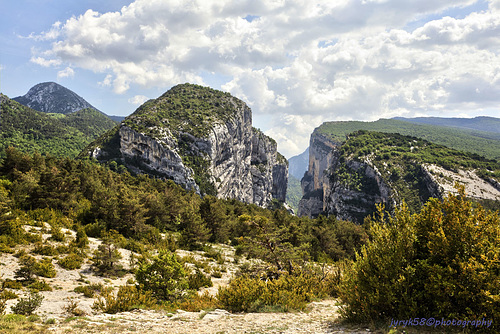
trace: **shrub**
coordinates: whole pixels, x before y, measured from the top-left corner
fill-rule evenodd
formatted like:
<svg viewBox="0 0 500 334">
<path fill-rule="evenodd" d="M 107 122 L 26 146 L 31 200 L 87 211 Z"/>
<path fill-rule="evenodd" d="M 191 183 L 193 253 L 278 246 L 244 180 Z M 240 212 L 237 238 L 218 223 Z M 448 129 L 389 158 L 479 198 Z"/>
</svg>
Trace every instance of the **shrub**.
<svg viewBox="0 0 500 334">
<path fill-rule="evenodd" d="M 33 251 L 33 253 L 46 256 L 53 256 L 58 254 L 58 253 L 57 249 L 52 246 L 47 244 L 37 243 L 34 248 Z"/>
<path fill-rule="evenodd" d="M 189 289 L 196 290 L 200 289 L 202 287 L 210 287 L 214 286 L 209 276 L 204 275 L 199 269 L 195 269 L 195 273 L 189 275 L 188 278 L 188 283 Z"/>
<path fill-rule="evenodd" d="M 218 300 L 214 297 L 210 295 L 206 290 L 204 293 L 200 295 L 197 293 L 192 294 L 192 295 L 179 302 L 172 304 L 172 309 L 175 310 L 180 309 L 189 312 L 198 312 L 203 310 L 212 309 L 218 308 L 220 306 Z"/>
<path fill-rule="evenodd" d="M 0 316 L 4 314 L 6 307 L 6 302 L 8 300 L 2 297 L 0 297 Z"/>
<path fill-rule="evenodd" d="M 143 291 L 132 285 L 120 286 L 116 296 L 115 296 L 111 289 L 104 289 L 101 294 L 91 307 L 95 310 L 111 314 L 128 311 L 142 307 L 149 308 L 153 307 L 156 303 L 156 301 L 152 296 L 151 291 Z"/>
<path fill-rule="evenodd" d="M 22 289 L 23 287 L 22 283 L 21 282 L 9 279 L 6 279 L 2 284 L 2 289 L 8 288 L 13 289 Z"/>
<path fill-rule="evenodd" d="M 175 254 L 168 251 L 160 251 L 159 256 L 154 257 L 150 263 L 146 262 L 142 263 L 138 268 L 136 274 L 136 281 L 147 291 L 151 291 L 154 297 L 160 300 L 170 301 L 174 301 L 182 296 L 182 295 L 188 287 L 188 283 L 186 279 L 186 274 L 182 265 L 178 262 Z"/>
<path fill-rule="evenodd" d="M 222 276 L 222 274 L 220 270 L 213 270 L 211 274 L 212 277 L 217 278 L 221 278 Z"/>
<path fill-rule="evenodd" d="M 59 259 L 57 263 L 62 267 L 65 269 L 69 270 L 80 269 L 83 263 L 83 259 L 79 255 L 72 253 L 61 259 Z"/>
<path fill-rule="evenodd" d="M 15 293 L 9 290 L 3 290 L 0 294 L 0 299 L 10 300 L 11 299 L 17 299 L 19 296 Z"/>
<path fill-rule="evenodd" d="M 237 312 L 244 312 L 253 310 L 255 304 L 262 294 L 267 284 L 259 279 L 254 279 L 245 275 L 236 278 L 231 281 L 228 287 L 220 287 L 216 297 L 224 308 L 230 311 Z"/>
<path fill-rule="evenodd" d="M 312 271 L 300 271 L 293 275 L 283 273 L 276 279 L 268 279 L 266 282 L 259 278 L 243 275 L 233 279 L 227 287 L 220 287 L 218 291 L 217 298 L 222 306 L 230 311 L 239 312 L 254 312 L 270 310 L 275 311 L 282 311 L 286 312 L 294 310 L 303 310 L 309 302 L 316 298 L 321 298 L 327 296 L 324 277 L 323 277 Z"/>
<path fill-rule="evenodd" d="M 216 250 L 213 248 L 209 248 L 204 254 L 205 257 L 211 258 L 215 260 L 219 264 L 224 264 L 225 261 L 224 257 L 221 252 Z"/>
<path fill-rule="evenodd" d="M 13 246 L 17 244 L 24 243 L 27 234 L 23 228 L 20 220 L 16 219 L 17 220 L 12 220 L 0 221 L 0 234 L 9 237 L 5 239 L 9 240 L 9 246 Z"/>
<path fill-rule="evenodd" d="M 394 217 L 386 217 L 381 209 L 371 228 L 372 242 L 368 243 L 344 272 L 339 291 L 341 300 L 344 304 L 341 310 L 343 317 L 356 321 L 372 321 L 411 317 L 417 315 L 431 315 L 437 318 L 459 318 L 464 320 L 491 319 L 497 330 L 500 322 L 500 306 L 498 296 L 500 292 L 500 282 L 497 277 L 500 270 L 500 245 L 498 241 L 500 237 L 500 216 L 494 212 L 488 212 L 479 206 L 474 208 L 471 202 L 466 200 L 463 187 L 459 189 L 459 195 L 450 195 L 442 201 L 435 199 L 429 200 L 420 213 L 411 215 L 405 206 L 396 211 Z"/>
<path fill-rule="evenodd" d="M 23 255 L 19 257 L 19 265 L 20 265 L 19 269 L 15 271 L 15 278 L 19 278 L 24 280 L 27 281 L 32 281 L 37 273 L 38 261 L 33 257 L 29 255 Z"/>
<path fill-rule="evenodd" d="M 91 284 L 84 286 L 79 286 L 74 289 L 74 292 L 81 293 L 83 293 L 85 297 L 92 298 L 93 298 L 96 293 L 100 293 L 104 288 L 103 284 L 99 283 L 100 284 Z"/>
<path fill-rule="evenodd" d="M 89 241 L 86 233 L 84 228 L 80 225 L 77 225 L 75 231 L 76 229 L 76 238 L 73 243 L 77 248 L 81 248 L 82 249 L 87 247 L 89 243 Z"/>
<path fill-rule="evenodd" d="M 49 258 L 44 258 L 44 259 L 37 263 L 36 270 L 36 275 L 48 278 L 52 278 L 56 276 L 56 271 L 51 259 Z"/>
<path fill-rule="evenodd" d="M 49 278 L 55 277 L 56 273 L 54 266 L 50 258 L 46 258 L 40 261 L 38 261 L 33 257 L 29 255 L 24 255 L 19 258 L 20 267 L 15 273 L 15 277 L 23 279 L 26 281 L 30 281 L 34 280 L 35 276 L 40 276 L 44 277 Z"/>
<path fill-rule="evenodd" d="M 63 306 L 63 310 L 68 314 L 72 316 L 84 316 L 86 313 L 82 310 L 79 307 L 78 301 L 75 300 L 71 298 L 67 297 L 66 300 L 66 304 Z"/>
<path fill-rule="evenodd" d="M 35 281 L 29 285 L 28 286 L 29 289 L 34 292 L 45 291 L 50 291 L 54 290 L 52 288 L 47 282 L 43 281 L 37 281 L 39 280 Z"/>
<path fill-rule="evenodd" d="M 53 225 L 51 228 L 51 239 L 55 241 L 62 242 L 64 241 L 65 237 L 64 233 L 63 233 L 61 228 L 59 226 Z"/>
<path fill-rule="evenodd" d="M 94 265 L 100 273 L 105 274 L 117 274 L 122 268 L 122 266 L 117 264 L 117 263 L 122 257 L 115 243 L 110 238 L 104 238 L 102 244 L 94 251 L 94 255 L 92 259 Z"/>
<path fill-rule="evenodd" d="M 18 302 L 17 304 L 12 307 L 12 311 L 16 314 L 25 315 L 32 315 L 35 310 L 41 306 L 42 301 L 44 298 L 41 294 L 33 292 L 31 292 L 28 297 L 29 298 L 21 298 Z"/>
<path fill-rule="evenodd" d="M 100 238 L 99 237 L 105 232 L 106 228 L 106 224 L 102 222 L 96 221 L 93 223 L 85 225 L 84 230 L 84 231 L 88 237 Z"/>
<path fill-rule="evenodd" d="M 1 242 L 0 243 L 0 253 L 7 253 L 11 254 L 14 253 L 14 250 L 7 245 Z"/>
</svg>

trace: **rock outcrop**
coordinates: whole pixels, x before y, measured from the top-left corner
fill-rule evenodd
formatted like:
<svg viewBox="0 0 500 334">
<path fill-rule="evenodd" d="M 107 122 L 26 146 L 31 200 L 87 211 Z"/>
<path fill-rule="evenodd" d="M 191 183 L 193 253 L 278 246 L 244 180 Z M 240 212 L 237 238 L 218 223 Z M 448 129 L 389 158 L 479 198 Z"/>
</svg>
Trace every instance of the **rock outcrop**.
<svg viewBox="0 0 500 334">
<path fill-rule="evenodd" d="M 25 95 L 12 99 L 35 110 L 43 112 L 69 114 L 80 110 L 89 108 L 96 109 L 84 99 L 72 91 L 54 82 L 47 82 L 38 84 L 31 88 Z"/>
<path fill-rule="evenodd" d="M 383 204 L 386 209 L 390 211 L 405 202 L 412 211 L 418 210 L 430 197 L 442 199 L 446 193 L 456 193 L 455 183 L 463 185 L 468 196 L 480 200 L 500 200 L 500 185 L 494 177 L 479 177 L 489 169 L 478 170 L 467 167 L 474 165 L 479 166 L 482 160 L 475 160 L 469 155 L 418 139 L 397 134 L 386 134 L 375 132 L 360 131 L 349 136 L 345 143 L 339 143 L 316 131 L 311 135 L 310 158 L 309 169 L 302 179 L 303 196 L 299 205 L 299 216 L 315 217 L 320 214 L 333 215 L 340 219 L 349 220 L 361 223 L 365 217 L 375 212 L 377 204 Z M 452 167 L 446 159 L 443 166 L 428 161 L 440 161 L 432 156 L 446 153 L 457 158 L 457 164 Z"/>
<path fill-rule="evenodd" d="M 252 126 L 252 116 L 250 108 L 240 100 L 227 94 L 200 86 L 186 84 L 177 86 L 159 98 L 142 106 L 115 129 L 114 133 L 90 145 L 85 153 L 101 161 L 115 160 L 136 172 L 147 173 L 169 179 L 189 190 L 193 190 L 198 193 L 215 195 L 220 198 L 232 198 L 266 207 L 273 199 L 284 202 L 286 193 L 288 174 L 288 162 L 277 150 L 276 142 Z"/>
<path fill-rule="evenodd" d="M 324 211 L 323 198 L 324 200 L 324 192 L 327 192 L 327 187 L 324 187 L 324 177 L 325 171 L 331 166 L 334 155 L 334 149 L 338 147 L 340 143 L 331 140 L 315 131 L 311 136 L 309 148 L 309 162 L 308 169 L 302 178 L 301 183 L 303 197 L 299 203 L 298 214 L 300 216 L 316 217 Z"/>
</svg>

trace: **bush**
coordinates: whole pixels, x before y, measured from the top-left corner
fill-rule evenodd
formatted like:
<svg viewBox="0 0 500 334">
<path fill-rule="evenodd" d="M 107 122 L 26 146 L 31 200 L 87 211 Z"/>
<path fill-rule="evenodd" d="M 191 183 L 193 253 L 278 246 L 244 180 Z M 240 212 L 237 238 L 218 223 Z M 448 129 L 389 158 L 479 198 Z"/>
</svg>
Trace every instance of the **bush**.
<svg viewBox="0 0 500 334">
<path fill-rule="evenodd" d="M 154 297 L 160 300 L 169 301 L 174 301 L 180 298 L 188 288 L 188 284 L 183 266 L 179 263 L 175 254 L 168 251 L 160 251 L 159 256 L 154 257 L 150 263 L 146 262 L 142 263 L 138 268 L 135 276 L 138 283 L 147 291 L 151 291 Z"/>
<path fill-rule="evenodd" d="M 14 249 L 10 248 L 9 246 L 5 244 L 0 242 L 0 253 L 7 253 L 12 254 L 14 253 Z"/>
<path fill-rule="evenodd" d="M 79 255 L 72 253 L 61 259 L 59 259 L 57 263 L 62 267 L 65 269 L 69 270 L 80 269 L 83 263 L 83 259 Z"/>
<path fill-rule="evenodd" d="M 17 304 L 12 307 L 12 311 L 16 314 L 25 315 L 32 315 L 34 311 L 40 307 L 42 302 L 44 298 L 41 294 L 33 292 L 31 292 L 28 297 L 27 299 L 23 298 L 20 299 Z"/>
<path fill-rule="evenodd" d="M 139 308 L 151 308 L 156 304 L 156 300 L 152 296 L 151 292 L 138 289 L 133 285 L 120 286 L 116 296 L 115 296 L 111 289 L 104 289 L 101 294 L 92 306 L 93 309 L 99 311 L 112 314 L 120 312 L 124 312 Z"/>
<path fill-rule="evenodd" d="M 471 202 L 465 199 L 463 186 L 459 191 L 459 195 L 450 195 L 442 201 L 435 199 L 429 200 L 420 213 L 411 215 L 406 205 L 396 211 L 394 217 L 385 217 L 384 212 L 379 208 L 379 216 L 372 224 L 371 231 L 372 239 L 344 272 L 339 291 L 341 300 L 344 305 L 341 309 L 343 317 L 356 321 L 386 321 L 390 318 L 401 319 L 421 315 L 431 315 L 437 318 L 472 320 L 485 318 L 493 320 L 493 325 L 498 331 L 500 320 L 500 282 L 497 277 L 500 270 L 499 256 L 500 252 L 500 217 L 498 213 L 486 211 L 481 207 L 474 208 Z"/>
<path fill-rule="evenodd" d="M 34 292 L 45 291 L 50 291 L 54 290 L 52 288 L 47 282 L 43 281 L 37 281 L 39 280 L 35 281 L 29 285 L 28 286 L 29 289 Z"/>
<path fill-rule="evenodd" d="M 6 307 L 6 303 L 7 299 L 0 297 L 0 316 L 4 314 Z"/>
<path fill-rule="evenodd" d="M 44 258 L 44 259 L 37 263 L 36 270 L 36 275 L 48 278 L 52 278 L 56 276 L 56 271 L 51 259 L 49 258 Z"/>
<path fill-rule="evenodd" d="M 37 273 L 38 262 L 35 258 L 29 255 L 21 255 L 19 258 L 19 263 L 20 267 L 19 269 L 15 271 L 15 278 L 19 278 L 25 280 L 25 281 L 29 281 L 33 280 Z"/>
<path fill-rule="evenodd" d="M 106 237 L 103 241 L 94 252 L 93 261 L 95 266 L 101 274 L 108 274 L 112 275 L 117 274 L 122 270 L 122 266 L 117 263 L 122 257 L 114 240 L 110 238 Z"/>
<path fill-rule="evenodd" d="M 15 277 L 23 279 L 26 281 L 33 281 L 36 276 L 43 276 L 41 277 L 51 278 L 56 276 L 56 271 L 53 264 L 51 258 L 46 258 L 40 261 L 38 261 L 33 257 L 29 255 L 22 255 L 19 259 L 20 268 L 15 272 Z"/>
<path fill-rule="evenodd" d="M 74 299 L 67 297 L 66 299 L 66 303 L 63 307 L 63 310 L 68 314 L 72 316 L 84 316 L 86 313 L 82 310 L 79 307 L 78 301 L 75 301 Z"/>
<path fill-rule="evenodd" d="M 17 299 L 19 296 L 15 293 L 9 290 L 3 290 L 0 294 L 0 299 L 8 300 L 13 299 Z"/>
<path fill-rule="evenodd" d="M 46 256 L 53 256 L 58 254 L 58 253 L 57 249 L 52 246 L 47 244 L 37 243 L 34 248 L 33 251 L 33 253 Z"/>
<path fill-rule="evenodd" d="M 74 289 L 74 292 L 81 293 L 83 293 L 85 297 L 92 298 L 93 298 L 95 294 L 100 293 L 104 288 L 103 284 L 99 283 L 100 284 L 91 284 L 84 286 L 79 286 Z"/>
<path fill-rule="evenodd" d="M 195 269 L 195 273 L 189 275 L 188 278 L 188 283 L 189 289 L 196 290 L 200 289 L 202 287 L 210 287 L 214 286 L 209 276 L 204 275 L 199 269 Z"/>
<path fill-rule="evenodd" d="M 21 282 L 9 279 L 6 279 L 2 284 L 2 289 L 10 288 L 11 289 L 22 289 L 23 287 L 22 283 Z"/>
<path fill-rule="evenodd" d="M 55 241 L 62 242 L 64 242 L 65 236 L 62 230 L 59 226 L 53 225 L 51 228 L 51 239 Z"/>
<path fill-rule="evenodd" d="M 286 312 L 296 310 L 303 310 L 309 302 L 316 298 L 322 298 L 328 296 L 331 288 L 331 283 L 327 275 L 306 268 L 297 271 L 294 275 L 283 272 L 275 279 L 267 279 L 267 281 L 245 274 L 233 279 L 227 287 L 220 287 L 217 296 L 220 303 L 224 308 L 234 312 L 260 312 L 268 310 Z"/>
<path fill-rule="evenodd" d="M 225 260 L 223 255 L 222 252 L 218 251 L 213 248 L 209 248 L 204 254 L 205 257 L 211 258 L 215 260 L 218 264 L 224 264 Z"/>
<path fill-rule="evenodd" d="M 200 295 L 197 293 L 195 293 L 181 301 L 175 303 L 170 306 L 173 311 L 180 309 L 189 312 L 199 312 L 199 311 L 218 308 L 220 306 L 218 300 L 214 297 L 210 295 L 206 290 L 204 293 Z"/>
<path fill-rule="evenodd" d="M 261 297 L 262 293 L 266 286 L 265 282 L 259 279 L 254 279 L 245 275 L 236 278 L 231 281 L 228 287 L 220 287 L 216 297 L 224 308 L 230 311 L 237 312 L 246 312 L 254 310 L 254 306 L 258 299 Z"/>
<path fill-rule="evenodd" d="M 80 225 L 77 225 L 75 231 L 76 229 L 76 238 L 73 242 L 74 245 L 78 248 L 84 249 L 85 248 L 88 246 L 89 242 L 87 235 L 84 228 Z"/>
</svg>

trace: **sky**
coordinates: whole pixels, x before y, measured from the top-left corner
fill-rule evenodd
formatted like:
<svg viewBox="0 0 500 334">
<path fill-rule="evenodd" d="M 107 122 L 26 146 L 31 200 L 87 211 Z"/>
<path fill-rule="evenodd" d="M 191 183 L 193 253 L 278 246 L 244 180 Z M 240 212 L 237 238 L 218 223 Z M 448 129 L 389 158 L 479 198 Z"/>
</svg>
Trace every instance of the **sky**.
<svg viewBox="0 0 500 334">
<path fill-rule="evenodd" d="M 289 158 L 307 149 L 311 132 L 324 121 L 373 121 L 381 118 L 433 116 L 444 117 L 500 116 L 500 0 L 161 0 L 80 0 L 0 0 L 0 91 L 11 98 L 23 95 L 36 83 L 54 81 L 74 91 L 106 114 L 127 116 L 148 99 L 156 98 L 177 84 L 189 82 L 229 92 L 249 105 L 253 113 L 253 125 L 278 141 L 278 150 Z"/>
</svg>

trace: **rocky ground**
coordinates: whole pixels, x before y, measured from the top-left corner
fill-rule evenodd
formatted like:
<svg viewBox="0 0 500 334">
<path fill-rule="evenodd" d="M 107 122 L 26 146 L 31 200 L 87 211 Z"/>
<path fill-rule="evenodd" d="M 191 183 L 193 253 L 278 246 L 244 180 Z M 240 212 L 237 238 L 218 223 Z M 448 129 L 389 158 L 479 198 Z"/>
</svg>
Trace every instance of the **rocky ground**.
<svg viewBox="0 0 500 334">
<path fill-rule="evenodd" d="M 368 333 L 370 329 L 343 326 L 335 323 L 337 319 L 337 307 L 334 300 L 326 300 L 319 302 L 315 302 L 310 305 L 307 312 L 289 313 L 260 313 L 232 314 L 224 310 L 217 309 L 209 312 L 186 312 L 179 310 L 174 313 L 168 313 L 161 311 L 137 310 L 113 315 L 105 314 L 100 314 L 65 322 L 49 327 L 50 331 L 54 333 L 126 333 L 130 332 L 145 333 L 170 333 L 174 334 L 189 333 L 289 333 Z"/>
<path fill-rule="evenodd" d="M 36 312 L 42 333 L 174 333 L 334 333 L 368 333 L 370 329 L 358 326 L 350 327 L 340 324 L 336 300 L 326 300 L 311 303 L 305 312 L 283 313 L 259 313 L 233 314 L 221 309 L 197 312 L 187 312 L 180 310 L 169 312 L 162 310 L 137 310 L 115 314 L 99 313 L 92 309 L 95 298 L 85 298 L 83 294 L 74 292 L 75 287 L 91 283 L 99 283 L 109 287 L 117 287 L 133 280 L 133 275 L 128 274 L 120 278 L 106 278 L 95 274 L 91 267 L 92 262 L 88 260 L 79 270 L 66 270 L 58 266 L 56 259 L 52 259 L 58 274 L 53 278 L 43 278 L 54 290 L 39 292 L 45 297 L 41 306 Z M 198 261 L 205 261 L 209 266 L 224 269 L 220 278 L 212 277 L 213 287 L 204 289 L 214 296 L 219 286 L 226 285 L 238 268 L 234 260 L 234 249 L 223 244 L 215 246 L 224 256 L 224 265 L 217 264 L 215 260 L 204 257 L 202 252 L 177 251 L 179 257 L 191 256 Z M 13 279 L 18 268 L 18 258 L 12 254 L 0 253 L 0 276 L 2 280 Z M 82 316 L 76 317 L 65 310 L 69 302 L 76 303 L 82 312 Z M 122 256 L 121 263 L 125 268 L 129 268 L 131 252 L 120 248 Z M 42 237 L 49 243 L 50 234 L 46 234 L 39 228 L 26 226 L 34 233 L 42 233 Z M 89 255 L 102 241 L 90 237 Z M 7 300 L 6 314 L 11 313 L 11 307 L 17 303 L 17 299 Z M 10 289 L 21 297 L 27 296 L 27 289 L 19 290 Z M 69 241 L 75 236 L 73 231 L 65 230 Z M 30 253 L 30 246 L 24 246 L 26 251 Z"/>
</svg>

